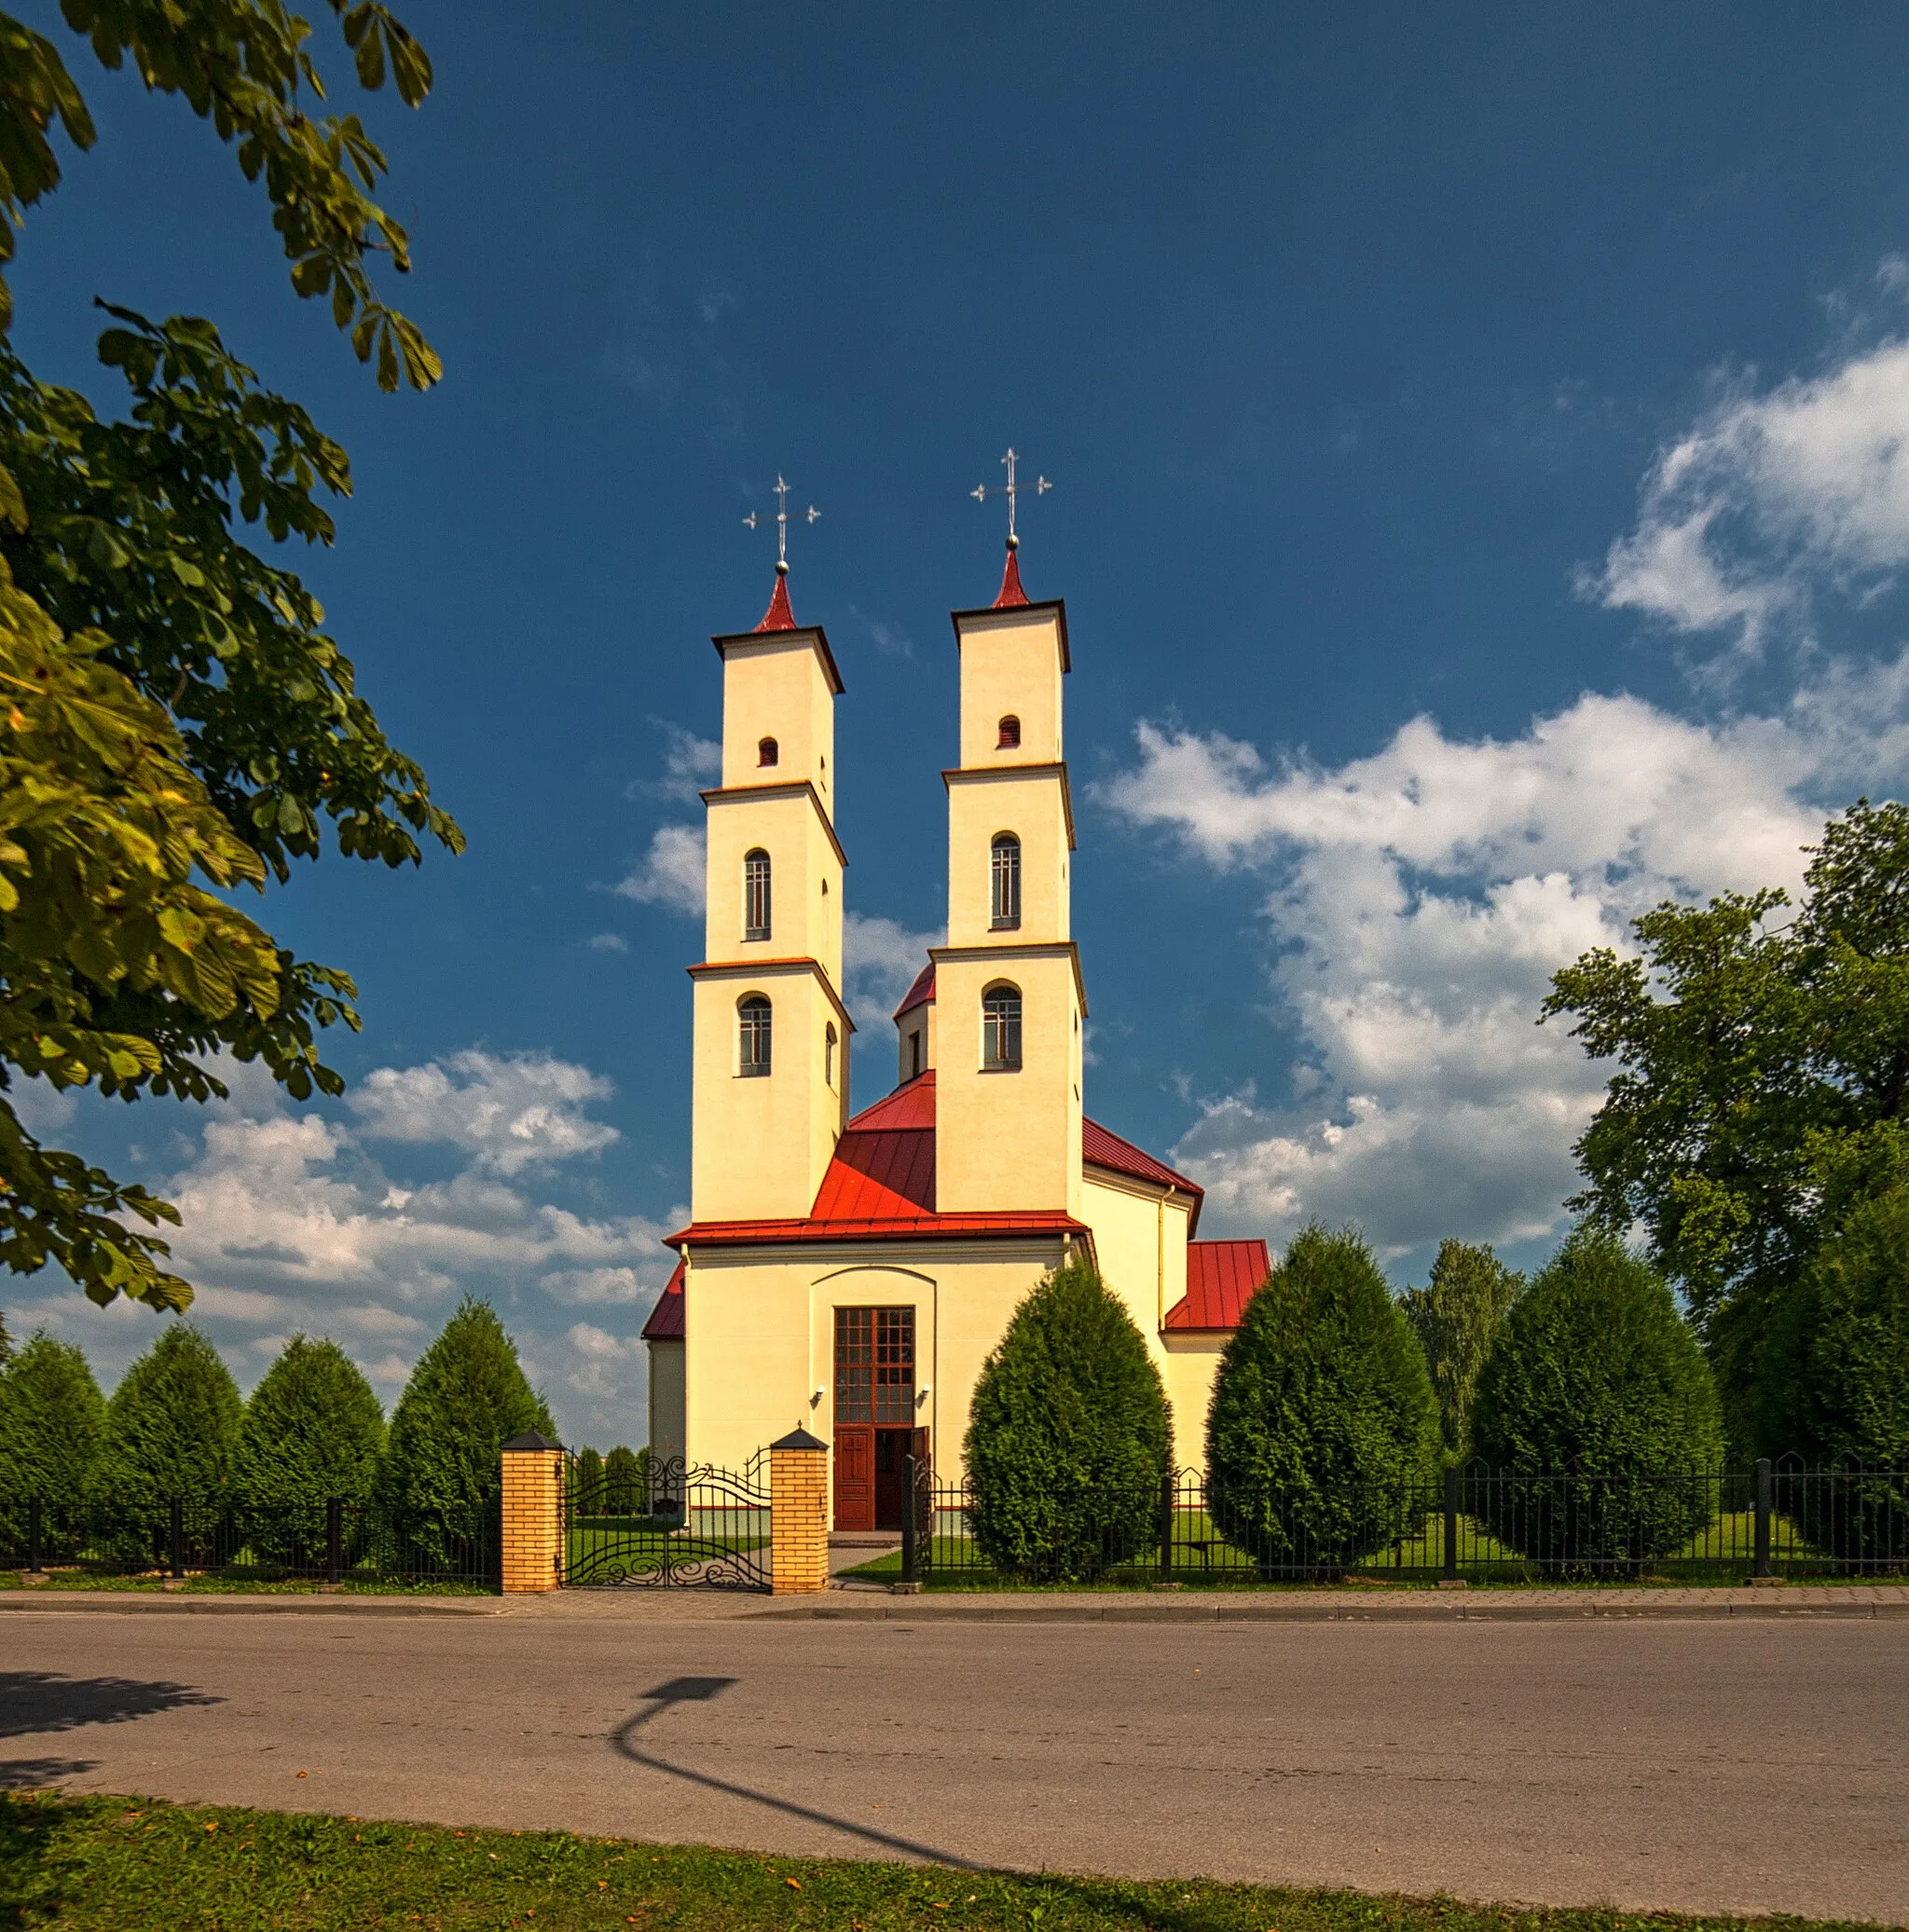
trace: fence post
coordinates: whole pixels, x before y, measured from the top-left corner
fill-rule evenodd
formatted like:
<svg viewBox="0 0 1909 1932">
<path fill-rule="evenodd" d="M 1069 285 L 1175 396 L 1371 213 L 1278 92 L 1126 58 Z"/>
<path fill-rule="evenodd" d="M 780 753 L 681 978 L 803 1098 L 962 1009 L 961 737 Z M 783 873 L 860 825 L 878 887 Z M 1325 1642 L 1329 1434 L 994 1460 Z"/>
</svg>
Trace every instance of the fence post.
<svg viewBox="0 0 1909 1932">
<path fill-rule="evenodd" d="M 562 1445 L 533 1430 L 508 1440 L 501 1446 L 501 1589 L 508 1594 L 550 1591 L 562 1582 L 564 1517 L 562 1471 L 564 1453 Z"/>
<path fill-rule="evenodd" d="M 340 1498 L 333 1497 L 327 1500 L 326 1531 L 327 1550 L 327 1582 L 335 1587 L 341 1583 L 343 1572 L 342 1505 Z"/>
<path fill-rule="evenodd" d="M 904 1474 L 900 1558 L 901 1562 L 900 1581 L 908 1586 L 918 1583 L 917 1519 L 919 1500 L 918 1486 L 920 1470 L 917 1459 L 912 1454 L 904 1458 Z"/>
<path fill-rule="evenodd" d="M 1159 1582 L 1170 1584 L 1173 1581 L 1173 1535 L 1176 1497 L 1176 1473 L 1170 1467 L 1161 1477 L 1159 1527 L 1160 1541 Z"/>
<path fill-rule="evenodd" d="M 184 1578 L 185 1570 L 185 1537 L 183 1499 L 175 1494 L 171 1500 L 170 1522 L 170 1574 L 172 1579 Z"/>
<path fill-rule="evenodd" d="M 1769 1458 L 1760 1458 L 1755 1464 L 1754 1528 L 1754 1554 L 1753 1577 L 1759 1580 L 1771 1578 L 1772 1464 Z"/>
<path fill-rule="evenodd" d="M 1445 1582 L 1458 1581 L 1459 1472 L 1457 1466 L 1449 1464 L 1444 1471 L 1444 1501 L 1442 1548 L 1442 1577 Z"/>
<path fill-rule="evenodd" d="M 29 1503 L 29 1573 L 35 1575 L 43 1574 L 42 1542 L 43 1539 L 43 1502 L 36 1495 Z"/>
<path fill-rule="evenodd" d="M 828 1586 L 828 1446 L 801 1426 L 771 1446 L 771 1577 L 774 1595 L 824 1592 Z"/>
</svg>

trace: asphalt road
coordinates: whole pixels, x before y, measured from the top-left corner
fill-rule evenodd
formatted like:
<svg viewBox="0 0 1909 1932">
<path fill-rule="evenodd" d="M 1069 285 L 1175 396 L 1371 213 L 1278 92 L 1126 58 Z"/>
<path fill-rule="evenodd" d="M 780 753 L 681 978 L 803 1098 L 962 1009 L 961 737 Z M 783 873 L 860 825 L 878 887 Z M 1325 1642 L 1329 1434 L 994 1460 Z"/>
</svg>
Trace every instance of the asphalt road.
<svg viewBox="0 0 1909 1932">
<path fill-rule="evenodd" d="M 0 1623 L 0 1780 L 173 1798 L 830 1854 L 1144 1875 L 1202 1875 L 1538 1901 L 1909 1920 L 1909 1619 L 1446 1624 L 1030 1625 L 225 1616 L 32 1615 Z"/>
</svg>

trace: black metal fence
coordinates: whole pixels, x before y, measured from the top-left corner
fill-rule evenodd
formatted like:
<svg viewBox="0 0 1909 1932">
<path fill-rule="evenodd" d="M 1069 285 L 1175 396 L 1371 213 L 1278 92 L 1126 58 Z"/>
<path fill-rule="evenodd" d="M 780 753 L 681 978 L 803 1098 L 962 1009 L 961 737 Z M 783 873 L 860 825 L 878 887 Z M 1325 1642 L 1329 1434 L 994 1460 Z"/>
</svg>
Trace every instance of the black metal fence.
<svg viewBox="0 0 1909 1932">
<path fill-rule="evenodd" d="M 1821 1578 L 1909 1574 L 1909 1470 L 1824 1469 L 1765 1460 L 1744 1472 L 1507 1473 L 1476 1465 L 1421 1481 L 1356 1485 L 1284 1485 L 1230 1493 L 1195 1470 L 1171 1473 L 1154 1495 L 1083 1495 L 1029 1512 L 912 1464 L 915 1507 L 903 1514 L 900 1580 L 933 1585 L 1085 1583 L 1211 1585 L 1370 1580 L 1401 1582 L 1676 1581 L 1726 1584 L 1761 1577 Z"/>
<path fill-rule="evenodd" d="M 585 1477 L 576 1459 L 568 1460 L 565 1497 L 563 1583 L 572 1587 L 695 1585 L 768 1591 L 772 1583 L 771 1500 L 767 1454 L 760 1451 L 741 1472 L 652 1458 L 646 1463 L 647 1495 L 632 1495 L 626 1481 Z"/>
<path fill-rule="evenodd" d="M 0 1508 L 0 1567 L 57 1583 L 145 1576 L 240 1583 L 321 1583 L 347 1588 L 501 1588 L 501 1511 L 496 1504 L 464 1513 L 401 1512 L 336 1498 L 290 1507 L 173 1496 L 144 1500 L 12 1499 Z"/>
</svg>

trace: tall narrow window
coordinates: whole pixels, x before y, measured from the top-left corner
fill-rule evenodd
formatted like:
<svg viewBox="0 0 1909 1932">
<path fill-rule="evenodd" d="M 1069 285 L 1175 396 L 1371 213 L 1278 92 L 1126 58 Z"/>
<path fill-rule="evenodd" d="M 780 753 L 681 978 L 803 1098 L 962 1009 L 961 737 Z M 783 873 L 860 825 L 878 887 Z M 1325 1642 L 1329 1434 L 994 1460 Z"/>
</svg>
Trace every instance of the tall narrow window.
<svg viewBox="0 0 1909 1932">
<path fill-rule="evenodd" d="M 1018 990 L 1010 985 L 999 984 L 988 989 L 983 997 L 983 1067 L 989 1070 L 1016 1070 L 1022 1065 L 1022 998 Z"/>
<path fill-rule="evenodd" d="M 992 846 L 992 925 L 995 930 L 1015 929 L 1021 925 L 1021 842 L 1011 831 L 996 834 Z"/>
<path fill-rule="evenodd" d="M 908 1036 L 909 1061 L 909 1079 L 918 1077 L 923 1070 L 923 1035 L 919 1029 L 910 1033 Z"/>
<path fill-rule="evenodd" d="M 998 726 L 997 748 L 1018 748 L 1021 744 L 1021 722 L 1017 716 L 1010 714 L 1001 717 Z"/>
<path fill-rule="evenodd" d="M 759 848 L 748 852 L 744 860 L 745 940 L 767 940 L 771 936 L 771 862 L 768 853 Z"/>
<path fill-rule="evenodd" d="M 772 1051 L 772 1011 L 770 1000 L 760 994 L 750 994 L 739 1003 L 739 1043 L 738 1072 L 741 1076 L 766 1076 L 771 1073 Z"/>
<path fill-rule="evenodd" d="M 831 1022 L 825 1025 L 825 1083 L 832 1089 L 835 1083 L 835 1060 L 838 1038 L 835 1029 Z"/>
<path fill-rule="evenodd" d="M 759 741 L 759 767 L 773 767 L 777 765 L 779 760 L 779 749 L 776 739 L 772 736 L 765 736 Z"/>
</svg>

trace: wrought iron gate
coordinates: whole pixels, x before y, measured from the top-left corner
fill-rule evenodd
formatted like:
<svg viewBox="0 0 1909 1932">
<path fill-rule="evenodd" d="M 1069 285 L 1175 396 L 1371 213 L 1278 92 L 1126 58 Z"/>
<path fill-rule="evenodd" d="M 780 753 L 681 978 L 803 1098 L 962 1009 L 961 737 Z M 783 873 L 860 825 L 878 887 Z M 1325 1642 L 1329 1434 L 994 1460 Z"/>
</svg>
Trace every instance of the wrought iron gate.
<svg viewBox="0 0 1909 1932">
<path fill-rule="evenodd" d="M 767 1454 L 760 1451 L 740 1473 L 707 1466 L 687 1467 L 681 1459 L 645 1461 L 645 1475 L 635 1484 L 600 1475 L 585 1482 L 575 1458 L 567 1459 L 564 1507 L 564 1584 L 575 1587 L 699 1585 L 766 1592 L 771 1588 L 771 1503 Z"/>
</svg>

